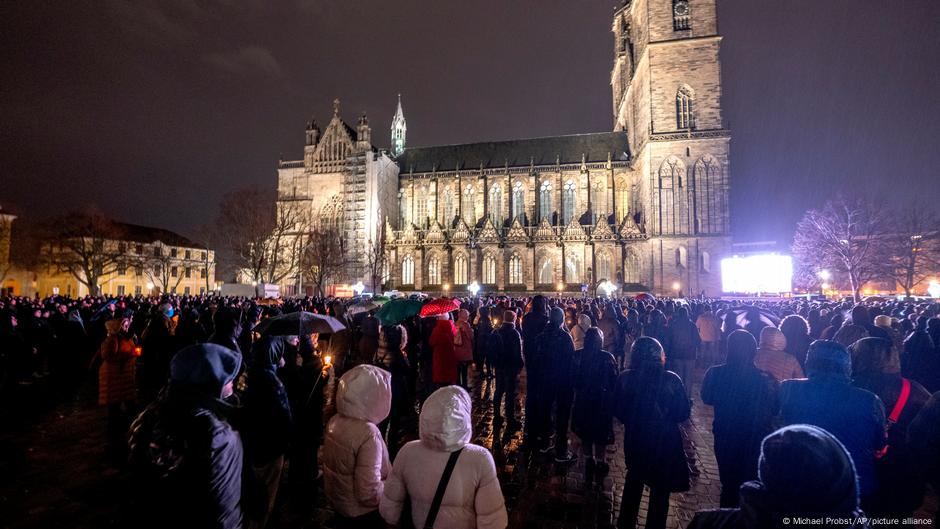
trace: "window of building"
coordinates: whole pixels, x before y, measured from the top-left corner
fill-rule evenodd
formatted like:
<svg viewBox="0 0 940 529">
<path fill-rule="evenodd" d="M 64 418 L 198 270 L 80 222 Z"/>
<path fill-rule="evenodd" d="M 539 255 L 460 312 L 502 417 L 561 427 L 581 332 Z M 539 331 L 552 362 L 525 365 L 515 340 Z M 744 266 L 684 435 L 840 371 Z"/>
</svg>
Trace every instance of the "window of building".
<svg viewBox="0 0 940 529">
<path fill-rule="evenodd" d="M 126 275 L 127 267 L 125 264 L 119 264 L 117 268 L 118 274 L 118 275 L 122 276 Z"/>
<path fill-rule="evenodd" d="M 424 228 L 426 225 L 428 216 L 427 201 L 427 192 L 428 194 L 427 186 L 420 186 L 416 189 L 415 210 L 416 223 L 420 228 Z"/>
<path fill-rule="evenodd" d="M 611 273 L 611 260 L 609 255 L 605 253 L 595 256 L 596 268 L 595 280 L 600 281 L 605 280 L 612 280 Z"/>
<path fill-rule="evenodd" d="M 566 273 L 565 276 L 565 281 L 568 283 L 580 283 L 582 279 L 582 266 L 581 259 L 573 254 L 566 255 L 565 264 Z"/>
<path fill-rule="evenodd" d="M 455 284 L 464 285 L 469 283 L 469 270 L 467 257 L 463 255 L 459 255 L 454 258 L 454 280 Z"/>
<path fill-rule="evenodd" d="M 184 271 L 185 278 L 191 278 L 192 274 L 192 268 L 190 267 L 186 267 Z"/>
<path fill-rule="evenodd" d="M 635 284 L 641 283 L 640 278 L 640 262 L 638 256 L 631 251 L 629 251 L 626 256 L 624 266 L 625 266 L 624 273 L 624 283 Z"/>
<path fill-rule="evenodd" d="M 576 204 L 576 186 L 573 180 L 567 180 L 563 187 L 563 215 L 562 219 L 563 223 L 567 225 L 574 215 Z"/>
<path fill-rule="evenodd" d="M 592 206 L 595 222 L 599 219 L 603 219 L 610 213 L 609 209 L 607 187 L 606 182 L 601 181 L 594 184 L 594 191 L 592 197 Z"/>
<path fill-rule="evenodd" d="M 201 252 L 201 257 L 200 257 L 202 261 L 207 261 L 207 252 Z"/>
<path fill-rule="evenodd" d="M 709 252 L 704 251 L 700 253 L 701 271 L 705 273 L 711 273 L 711 263 L 710 256 Z"/>
<path fill-rule="evenodd" d="M 539 275 L 538 273 L 539 280 L 539 284 L 547 285 L 553 283 L 553 265 L 551 259 L 545 256 L 541 261 L 539 265 Z"/>
<path fill-rule="evenodd" d="M 199 293 L 200 295 L 204 295 L 206 290 L 205 287 L 200 287 L 199 289 Z"/>
<path fill-rule="evenodd" d="M 121 254 L 125 254 L 127 251 L 127 244 L 124 242 L 119 242 L 118 247 L 118 252 Z"/>
<path fill-rule="evenodd" d="M 162 257 L 162 248 L 159 246 L 155 246 L 153 250 L 153 255 L 156 257 Z"/>
<path fill-rule="evenodd" d="M 682 194 L 675 191 L 675 186 L 681 187 L 682 176 L 686 169 L 678 158 L 671 156 L 662 163 L 658 173 L 658 182 L 657 203 L 658 217 L 654 219 L 659 223 L 660 233 L 665 234 L 671 234 L 684 233 L 685 225 L 681 214 L 682 206 Z"/>
<path fill-rule="evenodd" d="M 516 253 L 514 253 L 509 260 L 509 284 L 519 285 L 524 283 L 523 279 L 522 260 L 520 256 Z"/>
<path fill-rule="evenodd" d="M 134 295 L 137 296 L 141 295 L 142 293 L 142 287 L 138 285 L 134 287 Z"/>
<path fill-rule="evenodd" d="M 178 277 L 178 267 L 176 266 L 172 266 L 171 269 L 171 276 L 174 277 Z"/>
<path fill-rule="evenodd" d="M 386 258 L 382 265 L 382 282 L 387 283 L 390 279 L 390 269 L 389 262 Z"/>
<path fill-rule="evenodd" d="M 414 259 L 409 255 L 402 260 L 402 285 L 414 285 Z"/>
<path fill-rule="evenodd" d="M 118 296 L 122 296 L 125 295 L 125 285 L 118 285 L 117 288 L 117 294 Z"/>
<path fill-rule="evenodd" d="M 138 277 L 143 275 L 143 267 L 141 266 L 135 266 L 135 276 L 139 276 Z"/>
<path fill-rule="evenodd" d="M 453 192 L 451 188 L 447 188 L 444 192 L 443 200 L 444 210 L 444 215 L 445 227 L 451 227 L 455 217 Z"/>
<path fill-rule="evenodd" d="M 517 182 L 513 185 L 512 194 L 512 212 L 511 212 L 513 219 L 523 219 L 525 209 L 524 198 L 525 196 L 523 182 Z"/>
<path fill-rule="evenodd" d="M 432 257 L 428 263 L 428 284 L 435 285 L 439 285 L 442 283 L 441 278 L 441 264 L 440 259 L 436 257 Z"/>
<path fill-rule="evenodd" d="M 204 268 L 203 267 L 200 271 L 200 278 L 203 279 L 207 278 L 207 270 Z"/>
<path fill-rule="evenodd" d="M 696 229 L 698 233 L 711 234 L 721 233 L 723 229 L 723 197 L 720 166 L 713 157 L 706 155 L 694 165 L 694 190 L 696 198 Z"/>
<path fill-rule="evenodd" d="M 171 259 L 172 258 L 177 258 L 178 256 L 178 251 L 176 248 L 172 248 L 170 252 Z"/>
<path fill-rule="evenodd" d="M 690 9 L 689 0 L 673 0 L 673 23 L 675 31 L 690 30 Z"/>
<path fill-rule="evenodd" d="M 464 189 L 461 198 L 461 213 L 464 220 L 471 225 L 475 224 L 476 219 L 475 215 L 474 204 L 475 193 L 473 185 L 467 185 Z"/>
<path fill-rule="evenodd" d="M 189 286 L 185 286 L 187 287 L 184 287 L 184 295 L 190 295 L 191 291 L 191 289 Z"/>
<path fill-rule="evenodd" d="M 141 255 L 144 253 L 143 244 L 137 244 L 135 253 L 139 255 Z"/>
<path fill-rule="evenodd" d="M 686 268 L 688 264 L 687 250 L 685 246 L 679 246 L 675 251 L 675 257 L 676 263 L 675 263 L 678 268 Z"/>
<path fill-rule="evenodd" d="M 549 218 L 553 212 L 552 203 L 552 191 L 553 187 L 550 181 L 542 181 L 539 192 L 539 207 L 540 209 L 539 214 L 542 219 Z"/>
<path fill-rule="evenodd" d="M 496 284 L 496 260 L 492 255 L 488 254 L 483 257 L 483 284 Z"/>
<path fill-rule="evenodd" d="M 502 192 L 500 184 L 494 184 L 489 191 L 490 197 L 489 210 L 490 218 L 494 225 L 498 227 L 502 222 L 503 218 L 502 209 Z"/>
<path fill-rule="evenodd" d="M 185 250 L 184 254 L 184 258 L 187 260 L 191 259 L 191 251 L 189 250 Z"/>
<path fill-rule="evenodd" d="M 399 217 L 400 227 L 404 230 L 404 225 L 408 222 L 410 218 L 408 209 L 407 198 L 405 194 L 400 191 L 399 194 Z"/>
<path fill-rule="evenodd" d="M 687 85 L 683 85 L 677 90 L 676 101 L 677 125 L 678 129 L 695 129 L 694 103 L 694 91 Z"/>
</svg>

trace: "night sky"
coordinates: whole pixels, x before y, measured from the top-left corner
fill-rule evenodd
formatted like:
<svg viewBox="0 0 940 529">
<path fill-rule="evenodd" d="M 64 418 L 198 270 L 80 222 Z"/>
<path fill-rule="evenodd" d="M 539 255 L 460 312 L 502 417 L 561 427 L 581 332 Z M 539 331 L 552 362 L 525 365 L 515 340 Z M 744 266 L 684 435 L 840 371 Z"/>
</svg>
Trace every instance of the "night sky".
<svg viewBox="0 0 940 529">
<path fill-rule="evenodd" d="M 335 96 L 341 98 L 344 118 L 353 125 L 359 112 L 369 113 L 375 145 L 386 147 L 397 92 L 402 94 L 410 146 L 531 137 L 610 130 L 611 0 L 444 0 L 428 1 L 348 0 L 100 0 L 89 2 L 3 2 L 0 8 L 0 124 L 0 205 L 27 216 L 44 216 L 92 204 L 120 219 L 190 233 L 213 218 L 219 198 L 226 190 L 251 184 L 274 188 L 278 156 L 296 160 L 302 152 L 304 122 L 313 114 L 325 125 Z M 788 245 L 795 223 L 806 208 L 817 206 L 838 190 L 870 192 L 888 203 L 918 199 L 940 203 L 940 6 L 937 0 L 719 0 L 724 116 L 732 131 L 733 225 L 737 241 L 776 239 Z"/>
</svg>

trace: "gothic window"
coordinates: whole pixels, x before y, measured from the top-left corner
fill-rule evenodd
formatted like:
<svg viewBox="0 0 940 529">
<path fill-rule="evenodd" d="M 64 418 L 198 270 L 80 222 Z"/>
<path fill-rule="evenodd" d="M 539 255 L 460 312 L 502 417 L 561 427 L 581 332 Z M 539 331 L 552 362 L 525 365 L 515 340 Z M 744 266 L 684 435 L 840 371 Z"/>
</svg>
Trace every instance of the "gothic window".
<svg viewBox="0 0 940 529">
<path fill-rule="evenodd" d="M 523 284 L 522 258 L 517 253 L 513 253 L 509 261 L 509 284 L 516 285 Z"/>
<path fill-rule="evenodd" d="M 604 280 L 612 280 L 611 274 L 610 257 L 607 253 L 603 253 L 595 257 L 596 269 L 595 280 L 599 281 Z"/>
<path fill-rule="evenodd" d="M 389 260 L 385 258 L 382 267 L 382 276 L 381 278 L 383 283 L 387 283 L 390 278 L 390 273 Z"/>
<path fill-rule="evenodd" d="M 419 186 L 416 191 L 417 194 L 415 204 L 415 214 L 417 223 L 419 228 L 424 228 L 426 226 L 428 215 L 428 190 L 427 186 Z"/>
<path fill-rule="evenodd" d="M 489 191 L 490 196 L 489 211 L 490 218 L 495 226 L 499 227 L 503 220 L 502 210 L 502 192 L 500 184 L 494 184 Z"/>
<path fill-rule="evenodd" d="M 713 157 L 706 155 L 695 164 L 694 171 L 694 186 L 696 209 L 695 221 L 697 233 L 710 234 L 721 233 L 723 220 L 722 209 L 721 173 L 719 164 Z"/>
<path fill-rule="evenodd" d="M 700 253 L 700 271 L 706 273 L 711 273 L 711 260 L 709 252 L 704 251 Z"/>
<path fill-rule="evenodd" d="M 464 285 L 470 283 L 468 278 L 469 274 L 467 257 L 463 255 L 459 255 L 454 258 L 454 280 L 455 284 Z"/>
<path fill-rule="evenodd" d="M 566 267 L 565 280 L 568 283 L 581 283 L 582 267 L 581 259 L 577 256 L 573 254 L 569 254 L 566 258 L 565 263 Z"/>
<path fill-rule="evenodd" d="M 486 254 L 483 259 L 483 275 L 482 279 L 484 284 L 496 284 L 496 261 L 492 255 Z"/>
<path fill-rule="evenodd" d="M 626 177 L 617 178 L 616 197 L 616 213 L 615 222 L 620 223 L 624 217 L 630 213 L 631 209 L 630 205 L 631 195 L 630 183 Z"/>
<path fill-rule="evenodd" d="M 577 190 L 576 185 L 572 179 L 565 182 L 563 189 L 563 223 L 567 225 L 574 215 L 576 204 L 576 192 Z"/>
<path fill-rule="evenodd" d="M 542 218 L 550 218 L 553 211 L 552 204 L 552 191 L 553 187 L 550 181 L 542 181 L 539 194 L 539 213 Z"/>
<path fill-rule="evenodd" d="M 676 191 L 675 187 L 681 187 L 682 176 L 685 171 L 685 167 L 677 157 L 669 156 L 660 167 L 658 174 L 657 204 L 658 216 L 655 220 L 659 225 L 660 234 L 672 234 L 683 233 L 682 204 L 682 193 Z"/>
<path fill-rule="evenodd" d="M 636 284 L 640 283 L 640 274 L 639 259 L 633 251 L 628 251 L 625 261 L 624 280 L 625 283 Z"/>
<path fill-rule="evenodd" d="M 454 208 L 454 198 L 452 189 L 448 187 L 444 192 L 443 198 L 444 214 L 445 227 L 450 228 L 455 217 Z"/>
<path fill-rule="evenodd" d="M 695 129 L 694 100 L 694 91 L 687 85 L 683 85 L 679 87 L 676 96 L 676 103 L 677 129 Z"/>
<path fill-rule="evenodd" d="M 610 213 L 608 201 L 608 191 L 606 183 L 602 180 L 594 184 L 594 190 L 592 196 L 592 208 L 594 213 L 595 221 L 598 219 L 604 219 Z"/>
<path fill-rule="evenodd" d="M 539 265 L 538 283 L 546 285 L 553 283 L 553 265 L 551 259 L 545 256 L 541 261 Z"/>
<path fill-rule="evenodd" d="M 414 269 L 415 265 L 413 257 L 410 255 L 408 255 L 403 258 L 402 263 L 402 285 L 414 285 Z"/>
<path fill-rule="evenodd" d="M 688 30 L 690 29 L 690 11 L 689 0 L 673 0 L 673 22 L 675 31 Z"/>
<path fill-rule="evenodd" d="M 523 183 L 518 181 L 513 185 L 512 194 L 512 199 L 513 203 L 512 207 L 513 211 L 511 212 L 513 219 L 522 219 L 525 210 L 524 199 L 524 188 Z"/>
<path fill-rule="evenodd" d="M 685 246 L 679 246 L 675 251 L 675 261 L 676 267 L 681 269 L 687 267 L 688 263 L 687 250 Z"/>
<path fill-rule="evenodd" d="M 472 226 L 476 221 L 474 209 L 474 196 L 475 192 L 472 185 L 467 185 L 464 190 L 461 199 L 461 211 L 463 219 Z"/>
<path fill-rule="evenodd" d="M 441 264 L 440 259 L 436 257 L 432 257 L 428 262 L 428 284 L 433 285 L 441 285 Z"/>
</svg>

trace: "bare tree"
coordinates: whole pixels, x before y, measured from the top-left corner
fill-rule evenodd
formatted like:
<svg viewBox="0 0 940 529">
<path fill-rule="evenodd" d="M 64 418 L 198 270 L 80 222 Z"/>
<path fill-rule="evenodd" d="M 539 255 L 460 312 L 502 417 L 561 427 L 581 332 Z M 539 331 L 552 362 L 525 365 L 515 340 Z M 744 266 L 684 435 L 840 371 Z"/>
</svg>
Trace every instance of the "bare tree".
<svg viewBox="0 0 940 529">
<path fill-rule="evenodd" d="M 845 199 L 841 197 L 826 203 L 822 209 L 808 210 L 798 225 L 791 251 L 798 262 L 798 271 L 803 278 L 815 281 L 816 273 L 822 269 L 828 269 L 846 274 L 855 299 L 860 300 L 861 287 L 867 282 L 885 275 L 887 271 L 888 250 L 885 238 L 889 228 L 888 213 L 865 199 Z"/>
<path fill-rule="evenodd" d="M 167 249 L 157 246 L 154 250 L 153 254 L 149 256 L 139 257 L 135 262 L 135 266 L 140 267 L 149 280 L 163 293 L 169 293 L 174 291 L 180 284 L 184 276 L 184 269 L 181 262 L 178 258 L 172 257 Z"/>
<path fill-rule="evenodd" d="M 215 232 L 210 225 L 201 225 L 196 231 L 194 238 L 202 248 L 200 258 L 200 273 L 205 283 L 205 289 L 207 293 L 212 292 L 214 285 L 210 285 L 210 272 L 216 267 L 217 253 L 209 249 L 215 245 Z"/>
<path fill-rule="evenodd" d="M 75 213 L 52 219 L 46 226 L 42 255 L 45 264 L 59 273 L 68 273 L 81 283 L 86 285 L 92 295 L 99 295 L 99 280 L 103 277 L 114 273 L 128 265 L 129 261 L 122 248 L 125 243 L 120 242 L 125 236 L 125 230 L 122 225 L 98 212 L 93 211 L 86 213 Z"/>
<path fill-rule="evenodd" d="M 325 294 L 325 286 L 341 272 L 345 264 L 345 256 L 343 236 L 342 231 L 335 225 L 327 223 L 321 223 L 311 230 L 300 261 L 302 275 L 315 285 L 315 295 L 321 296 Z"/>
<path fill-rule="evenodd" d="M 295 271 L 300 258 L 299 243 L 300 236 L 306 231 L 308 223 L 299 204 L 294 202 L 276 202 L 276 193 L 256 188 L 244 188 L 227 194 L 222 200 L 219 213 L 214 226 L 212 238 L 234 267 L 246 271 L 253 280 L 262 283 L 277 283 Z"/>
<path fill-rule="evenodd" d="M 3 212 L 0 207 L 0 285 L 1 287 L 12 267 L 11 255 L 12 237 L 12 226 L 14 217 Z"/>
<path fill-rule="evenodd" d="M 385 239 L 385 230 L 380 228 L 376 230 L 376 240 L 368 240 L 366 246 L 365 259 L 371 284 L 372 290 L 376 294 L 380 292 L 382 286 L 384 273 L 387 262 Z"/>
<path fill-rule="evenodd" d="M 915 289 L 927 280 L 940 262 L 940 221 L 934 211 L 921 205 L 912 205 L 894 213 L 890 232 L 886 237 L 890 260 L 889 274 L 904 290 L 907 296 L 911 296 Z"/>
</svg>

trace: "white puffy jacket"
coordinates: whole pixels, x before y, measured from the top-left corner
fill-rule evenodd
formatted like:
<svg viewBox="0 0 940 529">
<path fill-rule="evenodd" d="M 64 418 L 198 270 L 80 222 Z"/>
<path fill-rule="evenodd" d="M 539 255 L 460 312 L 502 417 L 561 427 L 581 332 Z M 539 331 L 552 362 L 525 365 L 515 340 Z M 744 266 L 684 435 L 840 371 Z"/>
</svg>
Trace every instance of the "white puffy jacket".
<svg viewBox="0 0 940 529">
<path fill-rule="evenodd" d="M 379 512 L 388 523 L 397 524 L 401 516 L 404 501 L 410 496 L 414 527 L 423 527 L 432 501 L 449 457 L 453 451 L 463 448 L 446 490 L 434 527 L 444 529 L 504 529 L 509 522 L 492 455 L 483 447 L 469 443 L 471 436 L 471 402 L 468 393 L 458 386 L 448 386 L 434 392 L 425 402 L 420 416 L 419 429 L 420 440 L 407 443 L 397 455 L 392 472 L 387 481 Z"/>
<path fill-rule="evenodd" d="M 377 509 L 383 493 L 384 484 L 391 467 L 386 445 L 376 424 L 384 420 L 390 411 L 391 393 L 389 372 L 371 365 L 359 365 L 345 373 L 339 382 L 336 395 L 337 414 L 329 422 L 326 429 L 323 452 L 323 467 L 326 496 L 338 514 L 348 517 L 361 516 Z"/>
</svg>

